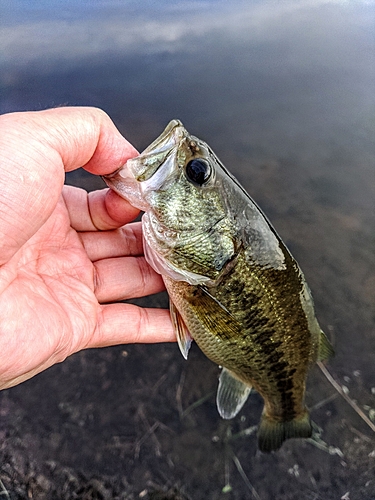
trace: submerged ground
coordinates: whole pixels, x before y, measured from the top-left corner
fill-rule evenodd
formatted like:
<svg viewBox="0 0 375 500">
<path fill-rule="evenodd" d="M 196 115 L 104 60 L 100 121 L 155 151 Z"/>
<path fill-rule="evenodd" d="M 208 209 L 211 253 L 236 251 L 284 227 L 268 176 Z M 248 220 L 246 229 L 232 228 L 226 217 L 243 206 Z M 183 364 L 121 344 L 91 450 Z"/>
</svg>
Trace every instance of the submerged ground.
<svg viewBox="0 0 375 500">
<path fill-rule="evenodd" d="M 292 500 L 335 500 L 339 498 L 354 500 L 375 499 L 375 450 L 373 433 L 333 388 L 316 367 L 309 377 L 307 401 L 320 438 L 315 442 L 299 440 L 289 441 L 277 453 L 266 455 L 257 451 L 255 434 L 262 408 L 261 397 L 253 395 L 238 416 L 230 421 L 221 420 L 216 410 L 215 395 L 219 370 L 194 346 L 187 362 L 181 356 L 176 345 L 131 345 L 81 352 L 25 383 L 1 394 L 1 414 L 0 477 L 4 489 L 11 499 L 195 499 L 239 500 L 246 498 Z M 341 330 L 354 335 L 357 327 L 357 311 L 363 321 L 371 322 L 371 296 L 359 281 L 360 268 L 344 269 L 339 275 L 334 265 L 338 260 L 334 249 L 332 254 L 313 256 L 326 264 L 316 268 L 313 284 L 326 283 L 326 294 L 318 296 L 317 308 L 324 323 L 332 308 L 319 300 L 350 294 L 349 311 L 344 311 L 338 302 L 334 304 L 336 324 L 327 327 L 338 354 L 329 366 L 367 415 L 374 406 L 373 372 L 363 363 L 372 357 L 352 357 L 348 365 L 340 365 L 345 349 L 340 343 Z M 304 234 L 304 244 L 317 252 L 321 239 L 327 237 L 324 219 L 336 217 L 336 233 L 330 236 L 335 240 L 341 236 L 347 243 L 360 237 L 366 247 L 366 232 L 355 226 L 355 213 L 352 220 L 321 207 L 315 213 L 313 202 L 307 221 L 294 222 L 292 230 Z M 254 190 L 274 175 L 272 189 L 282 193 L 283 181 L 274 174 L 278 169 L 274 164 L 254 169 L 252 177 Z M 277 195 L 279 221 L 290 218 L 291 206 L 306 200 L 312 194 L 301 190 L 291 202 Z M 68 182 L 93 187 L 101 181 L 76 173 L 68 178 Z M 168 303 L 165 293 L 137 302 L 158 307 L 167 307 Z M 293 176 L 297 184 L 301 180 L 290 164 L 286 178 Z M 292 239 L 288 243 L 298 251 L 298 247 Z M 262 205 L 268 205 L 266 193 Z"/>
</svg>

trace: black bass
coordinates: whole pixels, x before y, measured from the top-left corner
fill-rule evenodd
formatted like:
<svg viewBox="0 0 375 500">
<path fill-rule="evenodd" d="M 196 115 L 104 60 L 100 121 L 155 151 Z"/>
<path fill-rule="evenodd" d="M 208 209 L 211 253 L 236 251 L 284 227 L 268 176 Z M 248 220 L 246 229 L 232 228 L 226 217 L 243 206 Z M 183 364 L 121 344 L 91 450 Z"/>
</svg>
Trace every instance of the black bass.
<svg viewBox="0 0 375 500">
<path fill-rule="evenodd" d="M 212 361 L 223 367 L 220 377 L 217 398 L 218 411 L 223 418 L 232 418 L 239 412 L 253 387 L 264 398 L 264 409 L 258 433 L 259 449 L 266 452 L 278 449 L 287 438 L 311 437 L 312 431 L 309 415 L 304 403 L 306 377 L 309 367 L 318 360 L 328 357 L 332 349 L 316 319 L 311 295 L 299 266 L 262 212 L 238 182 L 224 167 L 206 143 L 188 133 L 179 121 L 173 119 L 161 135 L 139 156 L 130 160 L 114 174 L 105 177 L 106 183 L 115 191 L 145 213 L 142 218 L 145 256 L 150 265 L 163 276 L 170 299 L 171 316 L 182 354 L 186 359 L 192 338 Z"/>
</svg>

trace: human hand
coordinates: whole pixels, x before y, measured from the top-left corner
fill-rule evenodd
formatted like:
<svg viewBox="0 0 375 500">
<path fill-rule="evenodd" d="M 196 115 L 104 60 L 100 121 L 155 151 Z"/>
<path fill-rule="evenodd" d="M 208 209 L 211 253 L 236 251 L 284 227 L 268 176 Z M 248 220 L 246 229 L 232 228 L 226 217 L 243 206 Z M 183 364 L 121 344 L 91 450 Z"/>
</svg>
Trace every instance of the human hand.
<svg viewBox="0 0 375 500">
<path fill-rule="evenodd" d="M 143 254 L 140 222 L 128 224 L 139 214 L 137 210 L 110 190 L 105 189 L 87 194 L 84 190 L 64 185 L 64 173 L 82 167 L 91 173 L 102 175 L 111 173 L 137 154 L 136 150 L 121 136 L 107 115 L 96 108 L 60 108 L 37 112 L 14 113 L 0 116 L 0 388 L 7 388 L 24 381 L 81 349 L 124 343 L 174 341 L 175 337 L 167 310 L 140 308 L 134 305 L 114 302 L 155 293 L 163 289 L 162 279 L 146 264 Z"/>
</svg>

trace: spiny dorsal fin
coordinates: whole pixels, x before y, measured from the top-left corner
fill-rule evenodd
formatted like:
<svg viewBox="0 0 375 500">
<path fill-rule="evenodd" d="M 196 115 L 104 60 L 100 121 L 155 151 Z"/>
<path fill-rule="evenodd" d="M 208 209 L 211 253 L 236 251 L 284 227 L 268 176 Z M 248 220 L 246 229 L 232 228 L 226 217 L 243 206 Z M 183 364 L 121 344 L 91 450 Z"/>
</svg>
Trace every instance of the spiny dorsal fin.
<svg viewBox="0 0 375 500">
<path fill-rule="evenodd" d="M 251 391 L 251 387 L 234 377 L 229 370 L 223 367 L 221 374 L 220 374 L 218 390 L 216 399 L 218 411 L 221 417 L 225 419 L 230 419 L 236 416 L 243 406 L 247 399 Z"/>
</svg>

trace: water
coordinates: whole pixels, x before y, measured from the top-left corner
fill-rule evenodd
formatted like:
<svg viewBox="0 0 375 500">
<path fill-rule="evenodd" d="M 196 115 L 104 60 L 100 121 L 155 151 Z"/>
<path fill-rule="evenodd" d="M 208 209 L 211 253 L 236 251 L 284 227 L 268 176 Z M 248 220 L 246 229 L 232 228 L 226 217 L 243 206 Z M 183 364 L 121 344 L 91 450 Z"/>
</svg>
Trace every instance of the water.
<svg viewBox="0 0 375 500">
<path fill-rule="evenodd" d="M 328 364 L 331 371 L 367 415 L 375 406 L 375 251 L 375 124 L 375 3 L 371 1 L 219 1 L 72 1 L 6 2 L 1 1 L 0 112 L 34 110 L 63 105 L 90 105 L 104 108 L 122 132 L 139 150 L 147 146 L 172 118 L 179 118 L 192 133 L 206 140 L 264 210 L 301 265 L 314 294 L 318 318 L 335 345 L 336 357 Z M 47 486 L 39 486 L 39 498 L 48 498 L 53 484 L 68 485 L 63 471 L 81 475 L 81 489 L 92 487 L 92 476 L 112 487 L 112 498 L 136 498 L 144 490 L 176 488 L 194 499 L 213 498 L 241 499 L 255 496 L 238 469 L 238 463 L 261 499 L 375 499 L 375 435 L 340 396 L 323 404 L 335 391 L 316 368 L 309 379 L 307 400 L 315 423 L 323 429 L 322 438 L 334 454 L 299 441 L 286 443 L 278 453 L 271 456 L 258 454 L 254 436 L 234 436 L 258 422 L 262 405 L 259 397 L 252 397 L 236 420 L 226 423 L 217 416 L 213 392 L 217 383 L 217 369 L 195 349 L 187 363 L 181 358 L 176 345 L 166 346 L 127 346 L 80 353 L 22 385 L 2 393 L 2 430 L 7 437 L 1 450 L 8 463 L 18 452 L 27 458 L 35 475 L 44 476 Z M 67 175 L 67 182 L 92 189 L 102 186 L 101 180 L 79 171 Z M 165 295 L 142 300 L 143 304 L 167 307 Z M 5 461 L 0 476 L 11 492 L 12 484 Z M 204 401 L 184 416 L 180 413 L 203 397 Z M 124 496 L 114 496 L 114 483 Z M 221 491 L 230 482 L 231 491 Z"/>
</svg>

